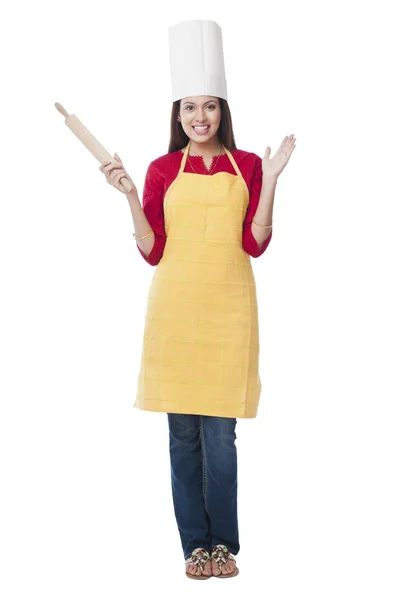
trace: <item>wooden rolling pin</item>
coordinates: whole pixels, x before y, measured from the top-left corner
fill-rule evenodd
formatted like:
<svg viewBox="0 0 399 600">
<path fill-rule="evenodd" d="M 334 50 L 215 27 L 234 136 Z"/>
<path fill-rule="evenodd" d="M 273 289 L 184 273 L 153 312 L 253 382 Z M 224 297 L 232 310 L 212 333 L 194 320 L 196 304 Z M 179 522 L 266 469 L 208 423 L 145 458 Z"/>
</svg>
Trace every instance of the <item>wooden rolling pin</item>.
<svg viewBox="0 0 399 600">
<path fill-rule="evenodd" d="M 99 162 L 114 161 L 115 159 L 98 141 L 75 115 L 69 115 L 62 105 L 56 102 L 55 105 L 57 109 L 65 118 L 65 123 L 68 127 L 84 145 L 95 157 Z M 130 192 L 133 188 L 127 179 L 123 177 L 120 182 L 126 192 Z"/>
</svg>

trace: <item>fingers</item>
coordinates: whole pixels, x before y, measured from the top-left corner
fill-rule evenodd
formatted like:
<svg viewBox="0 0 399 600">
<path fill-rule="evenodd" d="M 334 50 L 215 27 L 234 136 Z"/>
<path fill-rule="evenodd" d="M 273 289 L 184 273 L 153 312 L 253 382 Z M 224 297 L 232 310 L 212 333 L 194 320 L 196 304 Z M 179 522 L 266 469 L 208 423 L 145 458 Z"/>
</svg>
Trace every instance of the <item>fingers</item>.
<svg viewBox="0 0 399 600">
<path fill-rule="evenodd" d="M 292 133 L 290 136 L 285 136 L 278 150 L 278 152 L 286 152 L 292 149 L 294 146 L 296 139 Z"/>
<path fill-rule="evenodd" d="M 295 139 L 294 134 L 291 134 L 288 138 L 286 135 L 285 144 L 285 145 L 290 146 L 295 142 L 296 138 Z"/>
<path fill-rule="evenodd" d="M 286 151 L 287 151 L 290 155 L 295 147 L 295 144 L 296 138 L 292 135 L 288 141 Z"/>
<path fill-rule="evenodd" d="M 123 177 L 127 177 L 124 168 L 118 162 L 114 161 L 107 161 L 109 162 L 104 162 L 100 164 L 99 170 L 104 173 L 108 183 L 112 184 L 119 189 L 118 184 L 120 185 L 119 179 Z"/>
<path fill-rule="evenodd" d="M 123 167 L 123 164 L 118 154 L 115 151 L 114 156 L 115 160 L 113 161 L 104 161 L 100 163 L 100 165 L 99 170 L 103 170 L 105 166 L 111 165 L 112 163 L 118 165 L 122 165 Z"/>
<path fill-rule="evenodd" d="M 109 179 L 112 184 L 115 184 L 116 181 L 121 182 L 117 180 L 119 180 L 123 177 L 126 177 L 126 173 L 125 173 L 124 169 L 114 169 L 113 173 L 111 175 L 110 173 Z"/>
<path fill-rule="evenodd" d="M 132 183 L 129 176 L 128 176 L 118 155 L 115 152 L 115 160 L 104 161 L 100 163 L 99 170 L 105 175 L 107 182 L 113 186 L 120 191 L 125 192 L 125 191 L 121 182 L 121 179 L 125 178 Z"/>
<path fill-rule="evenodd" d="M 119 163 L 116 161 L 105 161 L 100 164 L 99 170 L 106 174 L 110 172 L 113 169 L 117 167 L 121 168 L 120 167 L 120 163 Z"/>
<path fill-rule="evenodd" d="M 114 161 L 101 162 L 99 169 L 105 176 L 108 183 L 119 189 L 121 185 L 120 181 L 123 177 L 127 177 L 125 171 L 118 162 Z"/>
</svg>

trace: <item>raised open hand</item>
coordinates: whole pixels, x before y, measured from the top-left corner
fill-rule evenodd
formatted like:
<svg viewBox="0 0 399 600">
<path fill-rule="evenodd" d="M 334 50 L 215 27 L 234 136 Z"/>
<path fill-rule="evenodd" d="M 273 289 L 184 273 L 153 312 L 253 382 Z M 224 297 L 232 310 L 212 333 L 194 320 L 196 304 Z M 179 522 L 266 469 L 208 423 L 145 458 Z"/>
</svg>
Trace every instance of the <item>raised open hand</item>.
<svg viewBox="0 0 399 600">
<path fill-rule="evenodd" d="M 290 136 L 285 136 L 279 148 L 274 156 L 270 158 L 271 149 L 268 145 L 262 162 L 262 168 L 264 177 L 268 177 L 277 179 L 286 165 L 295 147 L 295 143 L 296 139 L 292 133 Z"/>
</svg>

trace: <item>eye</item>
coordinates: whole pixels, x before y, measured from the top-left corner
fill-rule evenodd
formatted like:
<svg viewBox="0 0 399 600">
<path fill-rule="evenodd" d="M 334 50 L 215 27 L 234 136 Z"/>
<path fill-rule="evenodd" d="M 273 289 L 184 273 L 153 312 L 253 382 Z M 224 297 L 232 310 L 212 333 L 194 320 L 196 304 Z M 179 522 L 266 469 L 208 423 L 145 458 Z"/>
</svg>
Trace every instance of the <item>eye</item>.
<svg viewBox="0 0 399 600">
<path fill-rule="evenodd" d="M 216 108 L 215 104 L 211 104 L 206 107 L 208 108 L 212 108 L 212 109 Z M 184 108 L 187 110 L 191 108 L 193 108 L 193 106 L 191 105 L 189 105 Z"/>
</svg>

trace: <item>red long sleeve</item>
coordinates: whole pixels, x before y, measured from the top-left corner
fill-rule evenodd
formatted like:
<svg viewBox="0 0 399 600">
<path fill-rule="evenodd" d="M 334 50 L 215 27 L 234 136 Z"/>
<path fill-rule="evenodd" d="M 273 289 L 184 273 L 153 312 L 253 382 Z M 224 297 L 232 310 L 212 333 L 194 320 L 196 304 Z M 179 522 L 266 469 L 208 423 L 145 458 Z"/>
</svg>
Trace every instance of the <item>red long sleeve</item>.
<svg viewBox="0 0 399 600">
<path fill-rule="evenodd" d="M 183 154 L 180 150 L 162 156 L 151 162 L 146 174 L 143 192 L 143 209 L 148 221 L 154 232 L 155 236 L 154 246 L 147 258 L 136 243 L 138 249 L 146 262 L 153 266 L 157 265 L 161 259 L 165 248 L 166 238 L 164 219 L 163 202 L 167 190 L 178 174 Z M 256 154 L 237 149 L 231 152 L 247 185 L 249 192 L 249 203 L 243 225 L 242 243 L 244 251 L 254 258 L 261 256 L 269 245 L 272 236 L 272 232 L 260 247 L 252 234 L 251 223 L 257 209 L 262 185 L 262 160 Z M 236 175 L 234 168 L 228 156 L 225 154 L 220 156 L 218 161 L 211 173 L 224 171 Z M 207 174 L 208 172 L 200 155 L 190 156 L 190 163 L 192 163 L 196 173 Z M 193 172 L 188 160 L 183 171 Z"/>
<path fill-rule="evenodd" d="M 263 171 L 262 170 L 262 159 L 256 155 L 256 161 L 254 166 L 252 180 L 249 188 L 250 192 L 250 200 L 243 226 L 243 232 L 242 241 L 243 249 L 250 255 L 255 258 L 261 256 L 265 251 L 269 244 L 272 237 L 272 230 L 261 246 L 259 247 L 257 242 L 252 233 L 252 220 L 256 212 L 259 202 L 260 194 L 262 186 Z"/>
<path fill-rule="evenodd" d="M 143 257 L 150 265 L 155 266 L 160 260 L 163 254 L 166 241 L 166 237 L 164 223 L 164 214 L 163 207 L 164 189 L 162 183 L 162 177 L 152 161 L 149 166 L 146 174 L 143 192 L 143 210 L 149 223 L 153 230 L 155 235 L 154 245 L 150 253 L 147 258 L 136 243 L 138 250 Z"/>
</svg>

